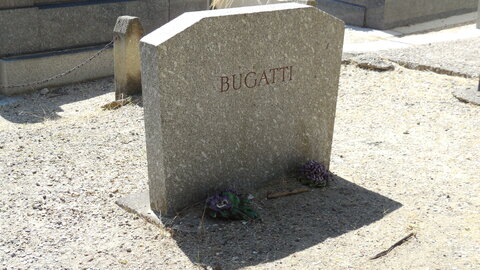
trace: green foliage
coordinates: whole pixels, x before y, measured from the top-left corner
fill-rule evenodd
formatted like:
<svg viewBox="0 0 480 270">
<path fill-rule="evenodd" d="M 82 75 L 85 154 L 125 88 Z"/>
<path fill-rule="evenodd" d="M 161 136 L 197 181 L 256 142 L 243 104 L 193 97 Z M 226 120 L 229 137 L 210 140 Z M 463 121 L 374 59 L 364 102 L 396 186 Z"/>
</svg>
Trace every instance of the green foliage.
<svg viewBox="0 0 480 270">
<path fill-rule="evenodd" d="M 208 215 L 214 218 L 220 218 L 234 220 L 251 220 L 257 218 L 258 214 L 253 208 L 251 200 L 243 196 L 238 195 L 234 192 L 229 191 L 225 191 L 213 196 L 209 197 L 207 200 L 207 211 Z"/>
</svg>

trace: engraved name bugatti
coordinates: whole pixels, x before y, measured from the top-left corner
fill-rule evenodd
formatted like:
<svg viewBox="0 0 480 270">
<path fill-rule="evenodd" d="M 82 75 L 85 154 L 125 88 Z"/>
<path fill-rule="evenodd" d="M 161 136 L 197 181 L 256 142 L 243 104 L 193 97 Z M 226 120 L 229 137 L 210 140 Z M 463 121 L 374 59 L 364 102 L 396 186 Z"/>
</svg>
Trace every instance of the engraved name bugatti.
<svg viewBox="0 0 480 270">
<path fill-rule="evenodd" d="M 235 74 L 228 76 L 220 76 L 220 92 L 226 92 L 230 90 L 239 90 L 242 88 L 251 88 L 279 83 L 285 83 L 293 80 L 293 66 L 282 66 L 284 67 L 273 68 L 264 70 L 259 72 L 251 71 L 244 73 Z"/>
</svg>

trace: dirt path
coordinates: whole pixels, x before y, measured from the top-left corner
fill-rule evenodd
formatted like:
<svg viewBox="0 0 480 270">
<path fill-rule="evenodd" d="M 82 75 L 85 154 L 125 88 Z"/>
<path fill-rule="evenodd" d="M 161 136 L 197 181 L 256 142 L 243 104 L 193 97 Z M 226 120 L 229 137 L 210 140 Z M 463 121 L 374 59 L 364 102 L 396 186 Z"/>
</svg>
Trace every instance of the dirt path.
<svg viewBox="0 0 480 270">
<path fill-rule="evenodd" d="M 360 69 L 353 66 L 343 66 L 337 111 L 331 169 L 337 175 L 330 188 L 268 201 L 256 198 L 264 222 L 224 224 L 220 222 L 215 232 L 201 235 L 182 233 L 171 235 L 120 209 L 115 203 L 119 197 L 147 189 L 147 177 L 142 106 L 129 105 L 115 111 L 101 111 L 100 106 L 114 99 L 112 79 L 60 88 L 46 95 L 35 94 L 23 96 L 18 104 L 0 107 L 0 269 L 30 268 L 35 269 L 199 269 L 217 266 L 226 269 L 480 269 L 480 229 L 480 107 L 459 102 L 451 94 L 453 88 L 474 84 L 479 80 L 462 78 L 404 69 L 397 66 L 396 70 L 382 73 Z M 383 257 L 373 261 L 368 259 L 385 249 L 411 232 L 417 232 L 416 236 Z"/>
</svg>

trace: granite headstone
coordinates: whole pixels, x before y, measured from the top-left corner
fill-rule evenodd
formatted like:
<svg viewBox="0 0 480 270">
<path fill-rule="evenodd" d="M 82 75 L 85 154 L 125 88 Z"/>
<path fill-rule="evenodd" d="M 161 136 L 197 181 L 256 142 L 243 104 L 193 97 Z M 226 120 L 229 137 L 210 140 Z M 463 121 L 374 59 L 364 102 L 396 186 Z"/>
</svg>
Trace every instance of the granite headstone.
<svg viewBox="0 0 480 270">
<path fill-rule="evenodd" d="M 343 22 L 313 7 L 291 3 L 185 13 L 141 39 L 141 62 L 146 134 L 150 204 L 152 211 L 168 216 L 220 189 L 234 188 L 241 192 L 248 192 L 268 182 L 279 180 L 286 175 L 296 171 L 301 164 L 312 158 L 329 166 L 334 123 L 344 29 Z"/>
</svg>

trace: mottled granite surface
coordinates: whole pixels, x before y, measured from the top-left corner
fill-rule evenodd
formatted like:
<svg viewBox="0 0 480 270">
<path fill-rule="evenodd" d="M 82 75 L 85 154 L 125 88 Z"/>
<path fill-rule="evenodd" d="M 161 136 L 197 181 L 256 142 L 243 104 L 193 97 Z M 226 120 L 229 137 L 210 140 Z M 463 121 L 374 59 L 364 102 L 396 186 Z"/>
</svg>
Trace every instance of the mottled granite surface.
<svg viewBox="0 0 480 270">
<path fill-rule="evenodd" d="M 315 8 L 298 4 L 279 4 L 272 5 L 186 13 L 143 38 L 141 42 L 141 57 L 151 208 L 163 215 L 172 215 L 178 210 L 204 198 L 215 190 L 230 187 L 242 192 L 248 192 L 268 182 L 277 180 L 297 170 L 298 166 L 310 158 L 329 165 L 337 95 L 344 27 L 341 21 Z"/>
</svg>

